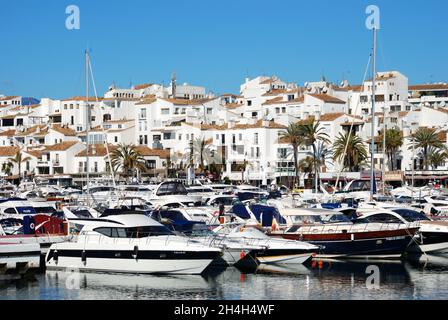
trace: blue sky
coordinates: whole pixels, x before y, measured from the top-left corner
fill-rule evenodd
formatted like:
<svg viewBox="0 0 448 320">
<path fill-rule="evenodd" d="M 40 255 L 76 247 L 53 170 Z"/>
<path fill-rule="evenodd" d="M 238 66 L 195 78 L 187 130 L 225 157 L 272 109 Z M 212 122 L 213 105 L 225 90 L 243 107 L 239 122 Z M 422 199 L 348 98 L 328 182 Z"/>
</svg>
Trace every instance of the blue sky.
<svg viewBox="0 0 448 320">
<path fill-rule="evenodd" d="M 285 80 L 300 83 L 319 80 L 322 75 L 334 82 L 347 78 L 352 83 L 361 83 L 371 47 L 371 34 L 365 27 L 365 8 L 370 4 L 377 4 L 381 10 L 381 30 L 379 35 L 378 70 L 398 70 L 407 75 L 412 83 L 448 81 L 446 15 L 448 4 L 446 0 L 407 1 L 321 0 L 317 1 L 261 0 L 163 0 L 92 0 L 88 1 L 80 0 L 0 0 L 0 94 L 61 98 L 84 94 L 83 54 L 86 47 L 90 47 L 96 84 L 101 96 L 113 81 L 121 87 L 147 82 L 168 83 L 172 72 L 176 71 L 179 83 L 202 85 L 216 94 L 231 92 L 237 94 L 245 76 L 276 75 Z M 65 27 L 66 7 L 71 4 L 79 6 L 81 13 L 81 30 L 68 31 Z"/>
</svg>

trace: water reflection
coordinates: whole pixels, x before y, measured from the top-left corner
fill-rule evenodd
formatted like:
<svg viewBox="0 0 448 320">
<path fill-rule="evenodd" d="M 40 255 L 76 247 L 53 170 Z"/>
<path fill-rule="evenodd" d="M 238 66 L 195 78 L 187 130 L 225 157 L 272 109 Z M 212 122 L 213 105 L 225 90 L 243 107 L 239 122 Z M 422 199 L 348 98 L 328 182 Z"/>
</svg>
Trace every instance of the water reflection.
<svg viewBox="0 0 448 320">
<path fill-rule="evenodd" d="M 253 273 L 242 272 L 235 268 L 221 269 L 211 268 L 204 276 L 162 276 L 97 273 L 83 273 L 75 274 L 63 271 L 48 271 L 44 274 L 39 274 L 27 279 L 0 283 L 0 299 L 49 299 L 53 300 L 64 299 L 119 299 L 134 300 L 165 299 L 198 299 L 243 300 L 250 299 L 271 300 L 276 299 L 281 300 L 310 299 L 314 300 L 327 299 L 448 299 L 448 257 L 421 256 L 412 258 L 405 262 L 375 261 L 344 261 L 330 260 L 294 266 L 288 265 L 261 265 Z M 380 274 L 379 289 L 369 289 L 367 285 L 367 268 L 373 265 L 377 266 Z"/>
</svg>

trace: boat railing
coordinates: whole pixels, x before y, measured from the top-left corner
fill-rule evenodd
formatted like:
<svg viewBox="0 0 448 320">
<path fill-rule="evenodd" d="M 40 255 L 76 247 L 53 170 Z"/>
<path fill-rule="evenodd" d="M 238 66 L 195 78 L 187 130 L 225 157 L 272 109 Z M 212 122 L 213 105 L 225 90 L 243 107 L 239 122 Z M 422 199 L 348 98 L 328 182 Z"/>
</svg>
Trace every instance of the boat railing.
<svg viewBox="0 0 448 320">
<path fill-rule="evenodd" d="M 336 225 L 332 226 L 326 225 L 305 225 L 300 227 L 296 232 L 302 234 L 323 234 L 346 233 L 357 233 L 381 231 L 393 231 L 401 229 L 407 229 L 419 227 L 415 224 L 411 223 L 405 224 L 393 223 L 365 223 L 363 228 L 361 224 L 345 225 Z M 378 228 L 377 224 L 381 224 Z"/>
</svg>

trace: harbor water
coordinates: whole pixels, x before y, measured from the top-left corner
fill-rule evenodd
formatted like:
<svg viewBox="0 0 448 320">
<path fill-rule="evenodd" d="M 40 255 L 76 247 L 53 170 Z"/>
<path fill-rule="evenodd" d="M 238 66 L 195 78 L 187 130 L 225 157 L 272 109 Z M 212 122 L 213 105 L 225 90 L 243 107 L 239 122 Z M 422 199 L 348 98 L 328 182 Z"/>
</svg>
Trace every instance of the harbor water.
<svg viewBox="0 0 448 320">
<path fill-rule="evenodd" d="M 224 270 L 210 269 L 204 276 L 169 276 L 135 275 L 103 273 L 83 273 L 63 271 L 49 271 L 18 280 L 0 282 L 0 299 L 5 300 L 166 300 L 336 300 L 344 299 L 351 300 L 421 300 L 432 299 L 441 300 L 448 299 L 448 258 L 432 256 L 423 256 L 411 260 L 394 262 L 378 261 L 365 262 L 343 261 L 323 261 L 294 266 L 261 266 L 254 272 L 246 273 L 234 268 L 228 268 Z M 377 278 L 373 277 L 375 268 L 379 273 Z"/>
</svg>

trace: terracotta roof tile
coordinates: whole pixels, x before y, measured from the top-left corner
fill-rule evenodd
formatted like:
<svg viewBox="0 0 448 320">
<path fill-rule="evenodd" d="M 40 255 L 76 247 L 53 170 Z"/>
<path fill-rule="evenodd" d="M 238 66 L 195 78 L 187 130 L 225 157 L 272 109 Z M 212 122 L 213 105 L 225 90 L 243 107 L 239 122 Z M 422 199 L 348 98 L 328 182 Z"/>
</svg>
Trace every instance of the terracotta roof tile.
<svg viewBox="0 0 448 320">
<path fill-rule="evenodd" d="M 133 87 L 134 90 L 138 90 L 145 89 L 155 84 L 150 83 L 147 83 L 145 84 L 140 84 Z"/>
<path fill-rule="evenodd" d="M 45 147 L 45 151 L 65 151 L 69 149 L 78 143 L 77 141 L 65 141 L 54 145 L 48 146 Z"/>
<path fill-rule="evenodd" d="M 325 102 L 328 103 L 343 104 L 347 103 L 346 102 L 335 97 L 325 94 L 308 94 L 308 95 Z"/>
<path fill-rule="evenodd" d="M 61 125 L 55 124 L 54 124 L 52 128 L 50 128 L 64 135 L 65 136 L 76 136 L 77 134 L 78 133 L 74 130 L 67 127 L 62 127 Z"/>
<path fill-rule="evenodd" d="M 448 90 L 448 84 L 424 84 L 422 85 L 415 85 L 409 86 L 409 90 L 412 91 L 419 91 L 438 90 Z"/>
<path fill-rule="evenodd" d="M 8 146 L 10 147 L 0 147 L 0 157 L 11 157 L 15 155 L 16 153 L 20 151 L 20 148 L 18 147 Z"/>
<path fill-rule="evenodd" d="M 13 129 L 9 130 L 1 132 L 0 131 L 0 136 L 2 136 L 13 137 L 15 134 L 15 130 Z"/>
<path fill-rule="evenodd" d="M 320 116 L 320 121 L 333 121 L 345 115 L 344 113 L 327 113 Z"/>
</svg>

